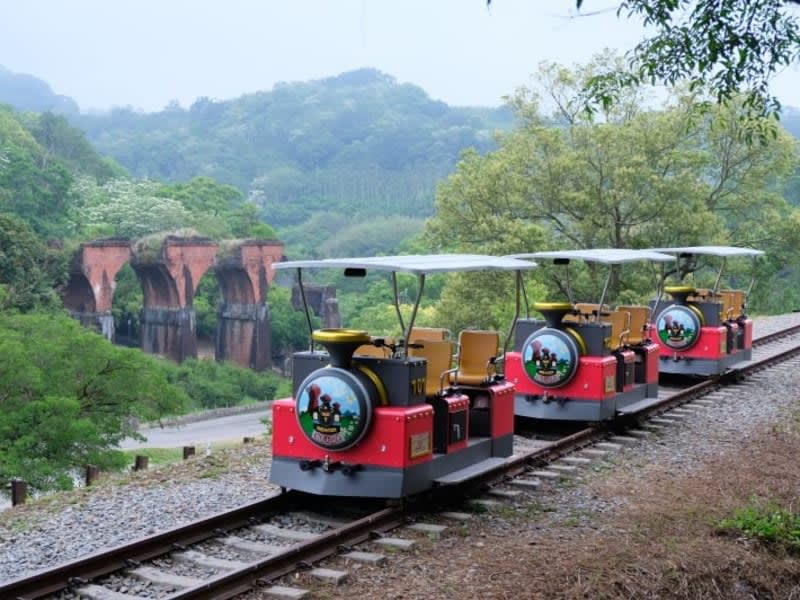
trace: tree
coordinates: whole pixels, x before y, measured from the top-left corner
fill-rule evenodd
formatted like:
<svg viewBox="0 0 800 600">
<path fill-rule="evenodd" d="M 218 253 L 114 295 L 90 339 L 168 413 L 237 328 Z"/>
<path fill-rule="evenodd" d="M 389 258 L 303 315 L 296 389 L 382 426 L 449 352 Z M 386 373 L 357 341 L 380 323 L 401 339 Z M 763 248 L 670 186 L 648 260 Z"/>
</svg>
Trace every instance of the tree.
<svg viewBox="0 0 800 600">
<path fill-rule="evenodd" d="M 434 307 L 431 324 L 449 329 L 454 332 L 469 329 L 487 329 L 505 332 L 512 322 L 515 308 L 515 287 L 514 274 L 505 272 L 489 272 L 485 273 L 458 273 L 448 276 L 439 302 Z M 546 298 L 546 288 L 540 283 L 532 281 L 530 277 L 525 276 L 526 293 L 529 298 L 542 299 Z"/>
<path fill-rule="evenodd" d="M 272 286 L 268 292 L 268 300 L 270 312 L 271 344 L 273 357 L 280 359 L 288 356 L 294 351 L 307 348 L 309 343 L 309 332 L 305 317 L 302 311 L 295 310 L 291 303 L 291 294 L 290 290 L 277 286 Z M 319 327 L 319 319 L 315 317 L 312 322 L 315 326 Z"/>
<path fill-rule="evenodd" d="M 548 248 L 637 247 L 729 243 L 779 248 L 786 240 L 779 225 L 794 213 L 782 197 L 783 183 L 791 175 L 797 160 L 797 144 L 781 131 L 766 144 L 747 145 L 741 132 L 752 120 L 741 120 L 742 106 L 735 101 L 711 109 L 711 119 L 694 111 L 694 94 L 677 92 L 662 111 L 646 110 L 638 88 L 629 88 L 622 101 L 605 107 L 602 122 L 596 122 L 579 108 L 585 82 L 610 61 L 603 56 L 595 65 L 571 71 L 555 65 L 544 65 L 540 73 L 541 91 L 521 90 L 512 101 L 522 125 L 501 140 L 499 149 L 482 157 L 473 151 L 465 153 L 454 174 L 438 187 L 436 216 L 429 222 L 428 233 L 440 248 L 501 254 Z M 554 108 L 549 120 L 541 112 L 546 103 Z"/>
<path fill-rule="evenodd" d="M 9 311 L 14 310 L 26 312 L 36 308 L 55 306 L 59 303 L 53 289 L 55 279 L 49 267 L 49 251 L 29 227 L 20 219 L 11 215 L 0 213 L 0 311 Z"/>
<path fill-rule="evenodd" d="M 182 389 L 191 397 L 193 408 L 204 409 L 233 406 L 255 402 L 261 402 L 274 399 L 278 393 L 287 395 L 292 392 L 285 387 L 286 382 L 271 372 L 257 373 L 251 369 L 242 367 L 233 363 L 220 363 L 209 360 L 188 359 L 179 365 L 169 369 L 168 380 Z"/>
<path fill-rule="evenodd" d="M 53 160 L 61 162 L 72 171 L 91 175 L 102 183 L 113 177 L 120 177 L 125 175 L 125 171 L 112 160 L 101 156 L 94 150 L 83 132 L 69 124 L 65 117 L 51 112 L 45 112 L 41 114 L 28 113 L 20 117 L 43 150 L 43 164 Z"/>
<path fill-rule="evenodd" d="M 103 337 L 87 330 L 65 315 L 0 315 L 0 405 L 3 417 L 0 421 L 0 481 L 21 475 L 35 489 L 68 488 L 72 485 L 71 473 L 89 462 L 106 467 L 118 465 L 121 456 L 116 447 L 125 436 L 136 435 L 132 418 L 151 420 L 179 412 L 188 399 L 182 390 L 169 384 L 157 360 L 138 351 L 114 346 Z"/>
<path fill-rule="evenodd" d="M 64 212 L 67 205 L 68 193 L 72 178 L 68 171 L 58 162 L 47 161 L 43 150 L 30 133 L 22 125 L 15 114 L 6 107 L 0 107 L 0 146 L 3 150 L 2 168 L 0 168 L 0 212 L 13 213 L 27 222 L 40 235 L 57 236 L 64 231 Z"/>
<path fill-rule="evenodd" d="M 147 180 L 141 181 L 132 181 L 128 179 L 113 179 L 100 186 L 90 177 L 81 177 L 76 183 L 74 191 L 78 199 L 72 211 L 72 216 L 81 237 L 91 237 L 99 231 L 105 234 L 131 238 L 141 237 L 152 233 L 185 228 L 190 224 L 190 213 L 179 200 L 157 195 L 160 186 L 156 183 Z"/>
<path fill-rule="evenodd" d="M 319 237 L 316 248 L 322 256 L 361 256 L 385 253 L 392 254 L 403 240 L 422 231 L 424 224 L 424 220 L 405 217 L 394 216 L 387 218 L 379 217 L 369 221 L 346 226 L 335 232 L 327 239 Z"/>
<path fill-rule="evenodd" d="M 744 105 L 748 112 L 760 115 L 777 114 L 781 104 L 769 92 L 769 80 L 779 70 L 800 59 L 800 24 L 794 11 L 787 5 L 800 5 L 799 0 L 626 0 L 619 4 L 618 14 L 641 18 L 645 26 L 656 28 L 656 33 L 639 44 L 629 57 L 629 69 L 606 72 L 589 82 L 590 95 L 605 105 L 617 97 L 620 89 L 645 82 L 672 85 L 684 80 L 688 81 L 691 88 L 709 87 L 719 103 L 744 95 Z M 583 0 L 575 0 L 579 10 L 586 4 Z"/>
<path fill-rule="evenodd" d="M 189 213 L 188 225 L 204 234 L 217 239 L 229 238 L 262 237 L 273 239 L 277 237 L 271 227 L 258 219 L 258 208 L 253 202 L 245 202 L 242 193 L 234 186 L 221 184 L 209 177 L 196 177 L 187 182 L 161 186 L 155 193 L 160 197 L 180 201 Z"/>
</svg>

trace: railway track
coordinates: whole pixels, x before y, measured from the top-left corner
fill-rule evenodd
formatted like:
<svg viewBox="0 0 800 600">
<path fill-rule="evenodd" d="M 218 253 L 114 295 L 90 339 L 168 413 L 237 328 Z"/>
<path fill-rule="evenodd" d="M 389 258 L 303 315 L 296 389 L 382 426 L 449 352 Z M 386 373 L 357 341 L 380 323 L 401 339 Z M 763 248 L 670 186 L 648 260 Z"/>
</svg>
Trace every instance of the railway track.
<svg viewBox="0 0 800 600">
<path fill-rule="evenodd" d="M 299 569 L 309 569 L 313 563 L 370 539 L 402 544 L 384 534 L 404 524 L 420 507 L 420 501 L 386 507 L 371 503 L 326 500 L 326 514 L 320 514 L 314 498 L 287 491 L 230 511 L 18 579 L 0 584 L 0 598 L 90 598 L 116 600 L 140 598 L 231 598 L 263 582 L 268 582 Z M 522 439 L 516 454 L 499 467 L 458 487 L 438 489 L 424 496 L 424 510 L 447 505 L 468 494 L 513 482 L 521 487 L 546 473 L 546 465 L 641 424 L 695 398 L 800 353 L 800 324 L 767 334 L 754 340 L 753 359 L 730 373 L 686 387 L 661 387 L 658 402 L 613 424 L 582 429 L 553 440 Z M 376 555 L 354 552 L 352 560 L 376 561 Z M 320 570 L 318 577 L 335 579 L 340 574 Z"/>
</svg>

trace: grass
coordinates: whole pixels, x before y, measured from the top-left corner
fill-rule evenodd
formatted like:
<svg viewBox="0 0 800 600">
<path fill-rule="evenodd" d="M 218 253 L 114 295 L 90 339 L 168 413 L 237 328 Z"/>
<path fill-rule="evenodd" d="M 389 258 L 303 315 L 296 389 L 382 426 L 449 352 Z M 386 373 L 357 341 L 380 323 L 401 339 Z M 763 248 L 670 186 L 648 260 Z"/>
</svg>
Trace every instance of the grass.
<svg viewBox="0 0 800 600">
<path fill-rule="evenodd" d="M 182 448 L 139 448 L 137 449 L 123 450 L 124 454 L 130 458 L 130 463 L 133 464 L 137 455 L 148 456 L 150 466 L 154 466 L 171 464 L 183 460 L 183 452 Z"/>
<path fill-rule="evenodd" d="M 129 459 L 127 462 L 132 466 L 135 461 L 135 456 L 140 455 L 149 457 L 149 467 L 169 465 L 183 461 L 183 451 L 182 447 L 171 447 L 165 448 L 153 447 L 122 450 Z M 211 453 L 240 446 L 240 442 L 227 441 L 225 442 L 215 443 L 211 444 Z M 206 445 L 195 445 L 195 456 L 203 456 L 206 451 Z"/>
<path fill-rule="evenodd" d="M 761 503 L 753 500 L 750 505 L 736 510 L 731 518 L 724 519 L 719 522 L 717 528 L 719 532 L 756 539 L 767 544 L 781 547 L 794 552 L 800 551 L 800 515 L 780 507 L 776 502 Z"/>
</svg>

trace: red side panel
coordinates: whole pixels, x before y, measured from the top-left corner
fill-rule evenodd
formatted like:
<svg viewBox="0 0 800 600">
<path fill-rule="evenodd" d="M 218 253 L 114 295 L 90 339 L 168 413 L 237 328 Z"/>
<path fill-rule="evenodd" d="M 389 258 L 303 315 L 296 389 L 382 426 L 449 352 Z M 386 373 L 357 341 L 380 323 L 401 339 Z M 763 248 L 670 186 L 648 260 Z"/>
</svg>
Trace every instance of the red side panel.
<svg viewBox="0 0 800 600">
<path fill-rule="evenodd" d="M 433 408 L 427 404 L 405 407 L 375 407 L 370 428 L 364 438 L 352 448 L 340 451 L 324 450 L 311 443 L 299 427 L 295 413 L 295 403 L 291 398 L 273 402 L 273 455 L 306 459 L 322 459 L 327 455 L 331 461 L 399 468 L 406 468 L 432 459 L 433 442 Z"/>
<path fill-rule="evenodd" d="M 635 353 L 631 350 L 621 350 L 617 353 L 622 356 L 625 370 L 625 374 L 622 392 L 626 392 L 632 390 L 635 382 L 634 377 Z"/>
<path fill-rule="evenodd" d="M 446 449 L 448 454 L 449 453 L 466 448 L 468 444 L 468 437 L 466 434 L 469 430 L 469 397 L 465 395 L 460 394 L 444 398 L 444 401 L 447 405 L 449 416 L 459 413 L 464 413 L 465 422 L 465 434 L 462 440 L 448 445 Z"/>
<path fill-rule="evenodd" d="M 686 358 L 711 359 L 717 360 L 726 355 L 727 332 L 727 328 L 723 326 L 716 327 L 702 326 L 699 338 L 695 344 L 687 350 L 675 350 L 659 343 L 658 339 L 654 337 L 653 342 L 660 347 L 659 355 L 671 358 L 675 356 Z"/>
<path fill-rule="evenodd" d="M 659 346 L 655 344 L 648 344 L 646 347 L 645 361 L 646 365 L 646 378 L 645 376 L 646 383 L 658 383 L 659 379 L 659 362 L 658 358 L 659 352 Z"/>
<path fill-rule="evenodd" d="M 506 355 L 506 379 L 515 385 L 516 393 L 540 396 L 546 394 L 551 397 L 568 397 L 573 399 L 600 400 L 612 397 L 616 394 L 616 375 L 617 361 L 614 356 L 581 356 L 576 374 L 569 383 L 557 388 L 545 388 L 532 381 L 525 372 L 522 363 L 520 352 L 511 352 Z"/>
<path fill-rule="evenodd" d="M 744 349 L 748 349 L 752 348 L 753 328 L 753 321 L 748 318 L 740 322 L 740 327 L 744 327 Z"/>
<path fill-rule="evenodd" d="M 491 409 L 491 437 L 495 438 L 513 433 L 514 427 L 514 395 L 515 389 L 514 385 L 507 381 L 492 385 L 490 388 L 491 394 L 490 403 Z"/>
</svg>

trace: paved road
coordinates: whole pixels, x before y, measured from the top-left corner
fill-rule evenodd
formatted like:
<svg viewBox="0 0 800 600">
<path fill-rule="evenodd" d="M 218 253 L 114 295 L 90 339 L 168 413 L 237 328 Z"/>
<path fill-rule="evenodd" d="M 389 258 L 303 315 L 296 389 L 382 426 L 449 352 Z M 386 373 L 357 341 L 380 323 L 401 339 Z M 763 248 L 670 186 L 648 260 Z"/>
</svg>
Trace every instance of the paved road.
<svg viewBox="0 0 800 600">
<path fill-rule="evenodd" d="M 243 437 L 257 437 L 264 434 L 266 429 L 262 420 L 271 416 L 271 409 L 260 411 L 227 416 L 169 427 L 142 428 L 138 431 L 148 439 L 144 442 L 128 439 L 124 440 L 119 446 L 124 449 L 151 447 L 179 447 L 192 445 L 203 447 L 208 443 L 215 443 L 227 441 L 241 441 Z"/>
</svg>

